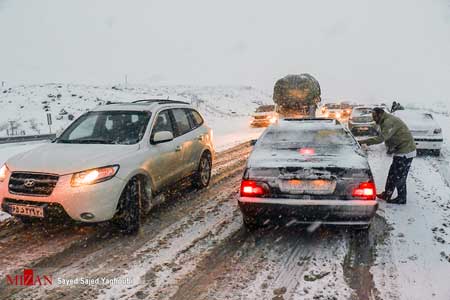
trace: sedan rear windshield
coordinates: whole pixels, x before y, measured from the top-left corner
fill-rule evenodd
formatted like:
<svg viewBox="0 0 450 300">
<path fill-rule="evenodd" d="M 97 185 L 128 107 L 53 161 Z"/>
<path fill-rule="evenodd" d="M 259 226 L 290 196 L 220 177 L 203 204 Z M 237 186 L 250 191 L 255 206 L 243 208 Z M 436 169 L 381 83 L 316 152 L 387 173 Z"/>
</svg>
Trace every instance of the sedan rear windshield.
<svg viewBox="0 0 450 300">
<path fill-rule="evenodd" d="M 370 108 L 355 108 L 357 109 L 353 109 L 353 114 L 354 116 L 358 116 L 371 115 L 372 113 L 372 109 Z"/>
<path fill-rule="evenodd" d="M 150 112 L 136 111 L 99 111 L 86 113 L 69 126 L 57 140 L 58 143 L 96 144 L 122 144 L 126 145 L 138 143 L 142 138 L 145 133 L 151 114 Z"/>
<path fill-rule="evenodd" d="M 298 148 L 306 147 L 321 148 L 326 148 L 340 146 L 350 146 L 355 144 L 354 139 L 347 133 L 341 129 L 301 130 L 276 130 L 268 131 L 261 139 L 260 145 L 264 147 L 269 147 L 277 149 Z"/>
</svg>

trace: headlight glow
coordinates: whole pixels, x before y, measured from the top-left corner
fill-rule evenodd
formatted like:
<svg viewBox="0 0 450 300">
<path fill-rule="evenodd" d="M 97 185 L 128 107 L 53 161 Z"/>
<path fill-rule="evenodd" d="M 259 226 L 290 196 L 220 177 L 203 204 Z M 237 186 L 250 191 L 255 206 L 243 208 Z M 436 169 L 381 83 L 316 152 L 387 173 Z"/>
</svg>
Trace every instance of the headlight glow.
<svg viewBox="0 0 450 300">
<path fill-rule="evenodd" d="M 71 186 L 76 187 L 78 186 L 89 185 L 109 180 L 115 176 L 120 166 L 116 165 L 114 166 L 109 166 L 93 169 L 88 170 L 73 174 L 71 181 Z"/>
<path fill-rule="evenodd" d="M 7 178 L 9 171 L 9 170 L 6 165 L 5 163 L 0 169 L 0 182 L 2 182 Z"/>
</svg>

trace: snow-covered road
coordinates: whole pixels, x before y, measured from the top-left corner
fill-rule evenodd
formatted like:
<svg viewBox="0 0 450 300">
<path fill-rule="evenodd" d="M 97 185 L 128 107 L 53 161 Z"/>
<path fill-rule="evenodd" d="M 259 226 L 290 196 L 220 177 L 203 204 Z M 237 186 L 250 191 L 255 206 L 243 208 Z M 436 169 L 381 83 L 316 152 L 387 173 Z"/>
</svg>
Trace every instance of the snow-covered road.
<svg viewBox="0 0 450 300">
<path fill-rule="evenodd" d="M 215 167 L 215 179 L 210 189 L 200 193 L 187 189 L 171 196 L 169 203 L 157 209 L 148 217 L 141 234 L 135 237 L 126 237 L 110 232 L 105 225 L 98 226 L 64 227 L 59 226 L 25 229 L 14 221 L 2 225 L 0 232 L 2 276 L 31 264 L 39 271 L 53 274 L 54 278 L 104 277 L 132 278 L 129 286 L 93 286 L 79 285 L 71 286 L 57 285 L 34 289 L 13 288 L 0 284 L 3 294 L 15 299 L 64 296 L 68 299 L 117 299 L 121 298 L 180 299 L 278 299 L 449 299 L 450 291 L 444 275 L 450 273 L 450 263 L 442 253 L 450 253 L 447 235 L 448 219 L 446 188 L 442 189 L 443 180 L 436 167 L 441 164 L 437 158 L 416 158 L 411 174 L 409 203 L 405 206 L 387 205 L 383 203 L 368 237 L 333 228 L 321 228 L 311 233 L 300 227 L 266 228 L 250 234 L 242 228 L 240 216 L 236 203 L 237 191 L 244 161 L 251 147 L 244 145 L 220 154 Z M 381 147 L 369 151 L 370 161 L 376 177 L 378 188 L 382 188 L 389 160 Z"/>
</svg>

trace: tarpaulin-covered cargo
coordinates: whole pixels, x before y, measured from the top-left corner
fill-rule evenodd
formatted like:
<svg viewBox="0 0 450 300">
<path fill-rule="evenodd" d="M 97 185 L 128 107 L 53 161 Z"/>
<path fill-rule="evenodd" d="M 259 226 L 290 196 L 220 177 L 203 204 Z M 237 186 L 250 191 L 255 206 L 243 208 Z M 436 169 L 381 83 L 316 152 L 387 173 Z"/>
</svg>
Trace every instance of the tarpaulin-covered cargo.
<svg viewBox="0 0 450 300">
<path fill-rule="evenodd" d="M 288 75 L 283 78 L 278 80 L 275 84 L 273 98 L 274 101 L 277 106 L 277 111 L 281 116 L 288 117 L 292 117 L 307 116 L 314 117 L 317 105 L 321 100 L 320 96 L 321 92 L 320 86 L 317 80 L 309 74 L 301 74 L 299 75 Z"/>
</svg>

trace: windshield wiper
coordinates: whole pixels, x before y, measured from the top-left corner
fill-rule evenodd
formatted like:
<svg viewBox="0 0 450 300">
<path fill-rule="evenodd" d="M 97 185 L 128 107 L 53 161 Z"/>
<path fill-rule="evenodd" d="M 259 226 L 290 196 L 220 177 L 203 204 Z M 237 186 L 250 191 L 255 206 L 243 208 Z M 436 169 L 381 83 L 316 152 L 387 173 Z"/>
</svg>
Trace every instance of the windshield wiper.
<svg viewBox="0 0 450 300">
<path fill-rule="evenodd" d="M 63 143 L 78 144 L 114 144 L 114 141 L 110 140 L 102 139 L 75 139 L 73 140 L 58 140 L 59 143 Z"/>
</svg>

